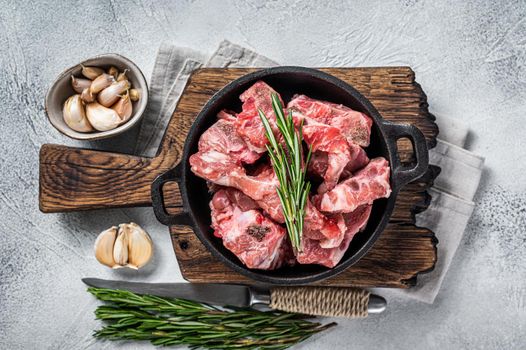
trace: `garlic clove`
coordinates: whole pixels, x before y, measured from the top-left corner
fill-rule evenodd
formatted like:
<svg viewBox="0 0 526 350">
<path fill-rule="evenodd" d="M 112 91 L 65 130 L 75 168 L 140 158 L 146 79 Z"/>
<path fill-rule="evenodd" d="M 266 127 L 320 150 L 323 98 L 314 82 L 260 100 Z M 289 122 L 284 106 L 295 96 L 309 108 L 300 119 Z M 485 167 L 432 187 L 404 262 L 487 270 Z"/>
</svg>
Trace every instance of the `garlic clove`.
<svg viewBox="0 0 526 350">
<path fill-rule="evenodd" d="M 88 120 L 93 127 L 97 130 L 101 131 L 105 131 L 110 130 L 115 128 L 122 123 L 122 119 L 120 117 L 117 112 L 109 108 L 103 106 L 96 102 L 92 102 L 86 106 L 86 113 Z"/>
<path fill-rule="evenodd" d="M 79 132 L 89 132 L 94 130 L 87 118 L 86 111 L 83 103 L 80 97 L 81 96 L 77 94 L 68 98 L 64 104 L 63 111 L 63 117 L 66 124 L 72 129 Z"/>
<path fill-rule="evenodd" d="M 82 69 L 82 74 L 87 78 L 93 80 L 99 76 L 104 73 L 104 70 L 100 68 L 96 67 L 87 66 L 81 65 Z"/>
<path fill-rule="evenodd" d="M 127 69 L 125 69 L 122 73 L 118 74 L 117 79 L 117 81 L 129 80 L 128 79 L 126 75 L 127 71 L 130 71 Z"/>
<path fill-rule="evenodd" d="M 115 80 L 113 76 L 109 74 L 103 73 L 93 80 L 90 87 L 90 91 L 92 94 L 96 94 L 100 92 L 102 90 L 106 88 L 116 81 Z"/>
<path fill-rule="evenodd" d="M 117 68 L 113 66 L 111 66 L 108 70 L 108 74 L 112 75 L 115 79 L 116 79 L 119 73 L 119 72 Z"/>
<path fill-rule="evenodd" d="M 141 227 L 135 223 L 131 222 L 132 223 L 119 225 L 119 230 L 126 231 L 128 240 L 128 262 L 126 266 L 134 269 L 138 269 L 144 266 L 150 261 L 153 254 L 153 243 L 148 233 Z"/>
<path fill-rule="evenodd" d="M 134 102 L 139 100 L 140 96 L 140 94 L 138 90 L 136 89 L 131 89 L 129 90 L 130 100 Z"/>
<path fill-rule="evenodd" d="M 129 94 L 127 93 L 119 99 L 119 101 L 112 106 L 111 109 L 115 110 L 122 120 L 122 124 L 123 123 L 129 120 L 132 114 L 132 109 L 133 111 L 132 105 Z"/>
<path fill-rule="evenodd" d="M 89 88 L 92 82 L 92 81 L 88 79 L 78 78 L 72 75 L 71 78 L 72 82 L 71 83 L 74 90 L 78 93 L 82 93 L 84 89 Z"/>
<path fill-rule="evenodd" d="M 96 95 L 92 93 L 91 93 L 89 88 L 87 88 L 83 90 L 80 96 L 83 102 L 88 103 L 94 102 L 96 99 Z"/>
<path fill-rule="evenodd" d="M 130 88 L 130 84 L 128 80 L 122 80 L 116 82 L 112 84 L 108 87 L 104 89 L 98 94 L 97 99 L 100 104 L 106 107 L 110 107 L 119 100 L 120 96 L 121 95 Z"/>
<path fill-rule="evenodd" d="M 105 131 L 113 129 L 120 125 L 122 123 L 122 119 L 120 117 L 117 112 L 110 108 L 105 107 L 97 102 L 92 102 L 94 103 L 89 103 L 86 107 L 86 114 L 90 124 L 98 131 Z"/>
<path fill-rule="evenodd" d="M 128 249 L 128 230 L 122 230 L 120 226 L 117 232 L 117 236 L 113 248 L 113 257 L 115 261 L 116 265 L 119 265 L 119 267 L 125 266 L 128 262 L 128 256 L 129 258 Z"/>
<path fill-rule="evenodd" d="M 96 240 L 94 245 L 95 255 L 96 258 L 100 263 L 109 267 L 114 267 L 116 264 L 113 255 L 114 246 L 117 234 L 118 227 L 114 226 L 100 233 Z"/>
</svg>

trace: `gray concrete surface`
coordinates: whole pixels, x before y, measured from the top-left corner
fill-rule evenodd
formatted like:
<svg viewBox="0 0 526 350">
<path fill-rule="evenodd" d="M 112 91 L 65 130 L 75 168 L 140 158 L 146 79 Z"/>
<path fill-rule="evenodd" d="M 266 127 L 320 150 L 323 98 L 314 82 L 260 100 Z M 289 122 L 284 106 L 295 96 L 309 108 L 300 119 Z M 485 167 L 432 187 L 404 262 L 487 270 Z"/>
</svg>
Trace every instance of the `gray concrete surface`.
<svg viewBox="0 0 526 350">
<path fill-rule="evenodd" d="M 385 314 L 358 321 L 341 321 L 339 327 L 302 345 L 297 349 L 414 349 L 518 349 L 526 347 L 526 259 L 525 248 L 526 216 L 526 163 L 524 156 L 526 126 L 526 3 L 522 1 L 365 1 L 361 2 L 279 1 L 98 1 L 70 2 L 1 0 L 0 5 L 0 250 L 0 348 L 5 349 L 139 349 L 151 347 L 146 343 L 114 343 L 94 341 L 90 334 L 98 325 L 92 313 L 97 303 L 85 291 L 79 278 L 86 276 L 173 281 L 181 280 L 166 229 L 157 223 L 150 209 L 133 209 L 98 212 L 45 215 L 38 211 L 38 153 L 41 143 L 54 143 L 95 148 L 109 148 L 112 144 L 104 142 L 90 144 L 72 141 L 58 133 L 46 120 L 43 105 L 45 90 L 61 70 L 87 57 L 105 52 L 118 52 L 134 60 L 149 77 L 157 48 L 163 40 L 211 52 L 223 38 L 252 48 L 281 63 L 311 66 L 352 66 L 407 65 L 412 66 L 428 96 L 432 111 L 465 121 L 471 126 L 470 150 L 486 156 L 487 167 L 477 199 L 477 207 L 439 296 L 433 305 L 391 299 Z M 97 233 L 111 225 L 137 219 L 152 234 L 156 247 L 155 263 L 142 272 L 111 271 L 99 265 L 93 257 L 92 246 Z"/>
</svg>

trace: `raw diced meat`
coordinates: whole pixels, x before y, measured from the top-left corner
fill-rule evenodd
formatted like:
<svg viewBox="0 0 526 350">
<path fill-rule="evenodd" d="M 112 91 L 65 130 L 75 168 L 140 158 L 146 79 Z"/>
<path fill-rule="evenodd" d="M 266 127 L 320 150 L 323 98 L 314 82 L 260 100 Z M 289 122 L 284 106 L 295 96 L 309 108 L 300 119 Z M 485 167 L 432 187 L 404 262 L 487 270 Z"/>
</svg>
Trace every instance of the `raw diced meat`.
<svg viewBox="0 0 526 350">
<path fill-rule="evenodd" d="M 349 144 L 338 129 L 322 124 L 312 124 L 303 125 L 303 136 L 306 143 L 311 147 L 313 151 L 322 151 L 327 152 L 327 169 L 323 175 L 324 181 L 324 187 L 327 189 L 332 189 L 338 182 L 340 176 L 347 163 L 351 161 Z"/>
<path fill-rule="evenodd" d="M 230 121 L 235 122 L 236 118 L 237 118 L 234 112 L 233 112 L 226 110 L 222 110 L 217 114 L 217 118 L 220 120 L 222 119 Z"/>
<path fill-rule="evenodd" d="M 228 155 L 226 154 L 214 151 L 210 151 L 206 152 L 198 152 L 189 157 L 192 172 L 198 176 L 210 181 L 218 185 L 227 186 L 233 186 L 232 183 L 237 177 L 245 175 L 245 170 L 241 165 Z"/>
<path fill-rule="evenodd" d="M 389 180 L 390 172 L 389 164 L 386 159 L 380 157 L 371 160 L 367 166 L 358 172 L 352 177 L 342 182 L 330 191 L 318 196 L 315 200 L 321 211 L 335 213 L 348 213 L 353 211 L 359 206 L 366 204 L 372 204 L 373 201 L 379 198 L 386 198 L 390 195 L 391 191 Z"/>
<path fill-rule="evenodd" d="M 258 113 L 258 109 L 261 109 L 269 120 L 270 123 L 274 128 L 276 117 L 273 111 L 271 97 L 272 93 L 276 93 L 276 91 L 263 81 L 258 81 L 242 94 L 241 93 L 240 98 L 243 103 L 242 108 L 242 112 L 237 115 L 236 125 L 236 129 L 239 135 L 244 139 L 251 149 L 259 153 L 264 153 L 266 150 L 265 146 L 268 142 L 266 137 L 264 128 Z"/>
<path fill-rule="evenodd" d="M 237 133 L 234 124 L 235 119 L 232 119 L 232 116 L 223 111 L 219 114 L 223 117 L 220 119 L 202 134 L 198 144 L 198 148 L 200 152 L 214 151 L 228 155 L 234 160 L 249 164 L 254 163 L 261 155 L 249 149 L 244 141 Z"/>
<path fill-rule="evenodd" d="M 276 118 L 272 106 L 271 94 L 276 92 L 263 81 L 258 81 L 240 96 L 243 110 L 238 114 L 225 110 L 218 113 L 218 121 L 201 136 L 198 146 L 199 151 L 191 156 L 189 160 L 193 173 L 207 180 L 210 190 L 216 192 L 210 204 L 214 234 L 223 240 L 224 246 L 231 251 L 249 268 L 272 269 L 295 262 L 294 254 L 284 226 L 284 217 L 280 200 L 276 190 L 280 184 L 268 158 L 262 157 L 268 143 L 258 112 L 259 108 L 265 113 L 279 143 L 284 143 L 283 138 L 276 125 Z M 322 101 L 317 101 L 304 96 L 296 96 L 288 105 L 293 114 L 295 127 L 303 122 L 303 136 L 305 143 L 314 150 L 308 169 L 309 175 L 319 176 L 324 182 L 318 187 L 318 195 L 308 198 L 305 210 L 302 244 L 295 259 L 301 264 L 318 264 L 333 268 L 341 260 L 355 234 L 364 229 L 370 215 L 373 201 L 378 198 L 388 197 L 391 191 L 389 183 L 389 163 L 383 158 L 377 158 L 370 161 L 362 148 L 369 144 L 372 121 L 368 116 L 344 106 Z"/>
<path fill-rule="evenodd" d="M 230 188 L 226 188 L 222 190 L 226 193 L 226 195 L 229 201 L 239 207 L 240 210 L 244 211 L 255 210 L 259 210 L 260 208 L 256 202 L 252 199 L 240 191 Z M 223 196 L 219 197 L 222 198 Z"/>
<path fill-rule="evenodd" d="M 320 240 L 320 246 L 323 248 L 334 248 L 340 246 L 345 237 L 345 233 L 347 232 L 347 225 L 344 218 L 343 214 L 334 214 L 329 219 L 336 223 L 340 231 L 338 235 L 332 238 L 328 238 L 324 237 L 324 238 Z"/>
<path fill-rule="evenodd" d="M 251 198 L 274 220 L 279 223 L 285 222 L 279 197 L 276 192 L 279 182 L 273 168 L 268 164 L 255 176 L 248 176 L 243 168 L 231 163 L 226 165 L 216 159 L 210 159 L 210 153 L 206 153 L 204 160 L 202 154 L 198 152 L 190 157 L 190 163 L 195 174 L 219 185 L 231 187 L 238 189 Z M 345 231 L 336 221 L 328 218 L 324 215 L 307 199 L 304 221 L 304 228 L 307 236 L 315 237 L 318 239 L 338 239 Z M 223 161 L 228 162 L 228 157 Z"/>
<path fill-rule="evenodd" d="M 347 229 L 343 241 L 336 247 L 327 249 L 322 247 L 321 242 L 304 237 L 302 240 L 302 249 L 296 256 L 297 261 L 301 264 L 319 264 L 331 268 L 337 265 L 347 250 L 351 241 L 356 233 L 362 231 L 365 227 L 371 212 L 372 205 L 364 205 L 357 208 L 354 212 L 345 214 L 343 215 Z"/>
<path fill-rule="evenodd" d="M 350 154 L 351 159 L 344 168 L 344 172 L 347 171 L 352 173 L 359 169 L 360 169 L 367 165 L 369 161 L 369 159 L 365 151 L 361 147 L 354 144 L 350 144 Z"/>
<path fill-rule="evenodd" d="M 279 182 L 271 166 L 267 164 L 267 168 L 254 177 L 247 176 L 238 178 L 234 186 L 256 201 L 261 208 L 274 220 L 280 223 L 285 223 L 280 200 L 275 189 L 279 186 Z M 344 235 L 345 229 L 338 225 L 337 220 L 330 219 L 323 214 L 312 204 L 310 200 L 307 200 L 304 219 L 304 235 L 314 237 L 321 240 L 326 239 L 334 240 Z"/>
<path fill-rule="evenodd" d="M 285 223 L 280 200 L 275 189 L 280 185 L 278 179 L 271 165 L 267 164 L 262 166 L 259 172 L 256 176 L 245 176 L 237 178 L 233 187 L 238 189 L 257 202 L 260 207 L 274 220 L 280 223 Z"/>
<path fill-rule="evenodd" d="M 346 232 L 346 228 L 343 222 L 338 217 L 334 218 L 330 218 L 321 213 L 312 203 L 309 199 L 306 204 L 304 220 L 304 231 L 303 236 L 311 239 L 323 241 L 330 246 L 335 242 L 340 241 Z"/>
<path fill-rule="evenodd" d="M 343 170 L 340 175 L 340 181 L 349 178 L 355 171 L 360 169 L 369 163 L 369 159 L 365 151 L 359 146 L 354 145 L 350 147 L 351 155 L 351 160 L 347 164 Z M 328 157 L 327 152 L 317 151 L 312 153 L 311 159 L 308 166 L 308 172 L 310 176 L 316 176 L 323 177 L 328 167 Z M 319 193 L 323 193 L 327 191 L 323 189 L 319 189 Z"/>
<path fill-rule="evenodd" d="M 269 214 L 271 218 L 280 223 L 284 223 L 284 219 L 279 198 L 276 192 L 279 182 L 270 164 L 262 165 L 259 173 L 255 176 L 248 176 L 244 168 L 232 160 L 229 156 L 222 153 L 211 151 L 204 153 L 200 152 L 193 154 L 189 160 L 192 172 L 197 175 L 217 185 L 232 187 L 238 189 L 258 203 L 259 206 Z"/>
<path fill-rule="evenodd" d="M 313 151 L 311 157 L 310 161 L 308 165 L 308 176 L 316 176 L 322 178 L 326 171 L 328 166 L 328 157 L 327 152 L 319 151 Z"/>
<path fill-rule="evenodd" d="M 238 189 L 257 202 L 260 207 L 268 213 L 271 218 L 280 223 L 284 223 L 284 219 L 279 198 L 276 192 L 276 187 L 279 186 L 279 182 L 272 169 L 269 165 L 270 172 L 266 171 L 261 173 L 256 176 L 247 176 L 244 168 L 231 161 L 229 157 L 217 152 L 210 152 L 204 153 L 198 152 L 190 157 L 191 170 L 197 175 L 209 181 L 221 186 L 232 187 Z"/>
<path fill-rule="evenodd" d="M 252 208 L 255 203 L 238 191 L 233 189 L 222 189 L 215 194 L 210 204 L 212 212 L 212 227 L 216 236 L 222 238 L 224 246 L 231 251 L 249 268 L 270 270 L 278 268 L 289 262 L 293 256 L 287 237 L 285 229 L 262 214 L 259 210 Z M 245 207 L 247 203 L 252 205 Z"/>
<path fill-rule="evenodd" d="M 351 109 L 345 106 L 323 101 L 312 99 L 304 95 L 297 95 L 288 103 L 287 108 L 298 111 L 304 114 L 308 117 L 316 120 L 322 123 L 333 126 L 341 130 L 344 135 L 349 142 L 353 142 L 358 145 L 364 147 L 368 146 L 370 141 L 370 134 L 372 123 L 372 119 L 363 113 Z"/>
<path fill-rule="evenodd" d="M 359 146 L 353 143 L 349 143 L 342 133 L 340 129 L 326 124 L 321 123 L 298 112 L 294 111 L 293 115 L 296 125 L 303 121 L 303 133 L 304 141 L 311 147 L 314 152 L 327 152 L 326 165 L 319 163 L 326 160 L 321 157 L 313 161 L 317 162 L 310 170 L 326 170 L 321 173 L 317 173 L 324 178 L 324 183 L 318 187 L 318 193 L 323 193 L 333 188 L 338 182 L 342 173 L 346 167 L 354 169 L 364 166 L 369 160 L 364 150 Z"/>
</svg>

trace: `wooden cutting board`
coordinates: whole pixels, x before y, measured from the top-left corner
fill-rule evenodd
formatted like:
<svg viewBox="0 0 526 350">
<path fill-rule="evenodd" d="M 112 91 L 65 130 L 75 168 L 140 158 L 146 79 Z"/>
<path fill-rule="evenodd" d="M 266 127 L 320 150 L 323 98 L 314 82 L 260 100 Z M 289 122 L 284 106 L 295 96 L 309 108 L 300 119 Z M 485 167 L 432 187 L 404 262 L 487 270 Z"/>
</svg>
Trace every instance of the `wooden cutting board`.
<svg viewBox="0 0 526 350">
<path fill-rule="evenodd" d="M 193 73 L 170 121 L 157 154 L 154 158 L 150 158 L 46 144 L 42 146 L 40 153 L 40 210 L 47 213 L 120 207 L 151 206 L 150 185 L 156 177 L 177 164 L 181 156 L 186 135 L 194 119 L 211 96 L 234 79 L 258 69 L 204 68 Z M 414 215 L 426 209 L 431 199 L 427 191 L 439 171 L 438 167 L 430 167 L 426 175 L 402 189 L 399 195 L 389 224 L 369 253 L 357 263 L 339 275 L 318 283 L 322 285 L 374 287 L 392 287 L 405 288 L 414 284 L 418 274 L 433 269 L 436 261 L 436 247 L 437 241 L 433 232 L 416 226 Z M 428 111 L 426 96 L 414 79 L 414 73 L 409 67 L 386 67 L 382 68 L 326 68 L 320 69 L 351 84 L 371 101 L 383 117 L 394 122 L 415 124 L 424 134 L 430 148 L 435 146 L 438 129 L 433 117 Z M 188 226 L 171 226 L 170 231 L 174 248 L 183 277 L 192 282 L 242 283 L 254 282 L 228 268 L 210 254 Z M 182 204 L 176 183 L 165 185 L 165 199 L 170 213 L 181 212 Z M 399 140 L 400 159 L 404 162 L 411 162 L 413 158 L 411 143 L 407 140 Z"/>
</svg>

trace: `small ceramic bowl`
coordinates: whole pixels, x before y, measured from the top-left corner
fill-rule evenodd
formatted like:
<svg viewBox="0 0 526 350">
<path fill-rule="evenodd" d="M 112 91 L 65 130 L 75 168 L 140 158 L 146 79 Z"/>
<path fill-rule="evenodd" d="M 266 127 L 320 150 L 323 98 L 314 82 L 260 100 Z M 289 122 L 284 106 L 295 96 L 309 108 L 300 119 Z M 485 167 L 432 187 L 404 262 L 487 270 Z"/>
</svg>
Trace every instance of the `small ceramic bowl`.
<svg viewBox="0 0 526 350">
<path fill-rule="evenodd" d="M 118 54 L 104 54 L 86 60 L 62 72 L 49 89 L 45 101 L 45 107 L 49 121 L 59 131 L 65 135 L 78 140 L 95 140 L 107 138 L 117 135 L 131 128 L 138 123 L 142 116 L 147 104 L 148 98 L 148 89 L 146 80 L 140 69 L 130 60 Z M 66 99 L 77 93 L 73 89 L 71 83 L 71 76 L 79 77 L 83 77 L 81 73 L 81 64 L 85 66 L 92 66 L 99 67 L 106 70 L 111 66 L 115 66 L 121 72 L 126 69 L 128 70 L 126 74 L 133 88 L 138 90 L 140 94 L 139 101 L 133 102 L 133 110 L 131 118 L 125 123 L 112 130 L 104 131 L 95 131 L 86 133 L 78 132 L 68 127 L 63 118 L 63 106 Z"/>
</svg>

